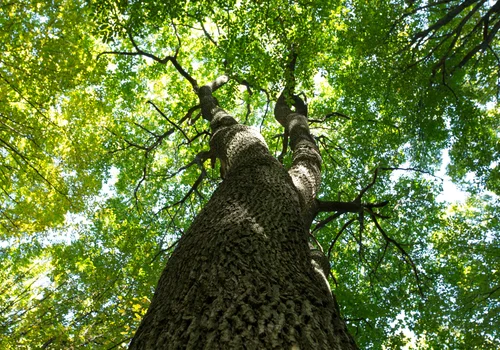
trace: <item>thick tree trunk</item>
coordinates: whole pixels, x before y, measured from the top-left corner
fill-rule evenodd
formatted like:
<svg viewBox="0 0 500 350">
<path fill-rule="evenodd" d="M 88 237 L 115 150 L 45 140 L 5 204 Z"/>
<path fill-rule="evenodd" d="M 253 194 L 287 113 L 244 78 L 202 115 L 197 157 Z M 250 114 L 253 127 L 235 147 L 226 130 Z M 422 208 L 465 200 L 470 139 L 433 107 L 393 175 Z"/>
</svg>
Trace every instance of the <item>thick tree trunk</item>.
<svg viewBox="0 0 500 350">
<path fill-rule="evenodd" d="M 318 178 L 311 180 L 311 172 L 300 162 L 312 157 L 304 155 L 304 146 L 291 176 L 277 160 L 271 156 L 263 139 L 257 131 L 239 124 L 216 105 L 211 95 L 211 86 L 204 86 L 199 92 L 204 118 L 211 121 L 213 133 L 211 146 L 226 168 L 224 180 L 179 242 L 160 279 L 152 303 L 131 344 L 130 349 L 341 349 L 355 349 L 356 345 L 348 334 L 323 273 L 312 263 L 305 220 L 311 195 L 309 190 L 301 188 L 303 181 L 317 187 Z"/>
</svg>

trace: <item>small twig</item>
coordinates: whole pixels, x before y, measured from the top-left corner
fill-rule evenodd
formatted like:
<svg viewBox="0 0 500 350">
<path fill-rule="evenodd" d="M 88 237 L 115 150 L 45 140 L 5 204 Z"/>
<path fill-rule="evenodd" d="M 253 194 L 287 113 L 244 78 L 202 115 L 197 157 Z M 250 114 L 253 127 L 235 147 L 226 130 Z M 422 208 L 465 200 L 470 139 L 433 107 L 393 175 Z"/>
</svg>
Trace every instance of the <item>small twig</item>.
<svg viewBox="0 0 500 350">
<path fill-rule="evenodd" d="M 424 174 L 426 174 L 441 180 L 442 181 L 444 181 L 443 178 L 439 177 L 428 171 L 423 170 L 416 168 L 408 168 L 390 167 L 380 167 L 379 170 L 389 171 L 393 171 L 397 170 L 402 171 L 412 171 Z"/>
<path fill-rule="evenodd" d="M 344 224 L 331 243 L 329 248 L 327 256 L 329 261 L 331 260 L 331 254 L 334 246 L 337 241 L 345 229 L 346 230 L 356 219 L 355 217 Z"/>
<path fill-rule="evenodd" d="M 423 297 L 424 295 L 422 289 L 418 270 L 415 264 L 412 259 L 402 246 L 396 241 L 392 238 L 388 236 L 384 229 L 380 225 L 376 217 L 370 210 L 369 212 L 374 223 L 378 230 L 386 241 L 392 243 L 400 251 L 404 258 L 410 266 L 415 276 L 417 282 L 417 286 L 419 290 L 419 294 Z"/>
<path fill-rule="evenodd" d="M 147 103 L 151 104 L 156 110 L 163 117 L 172 125 L 178 130 L 181 132 L 188 142 L 190 142 L 190 139 L 182 129 L 175 123 L 168 118 L 153 102 L 149 100 Z"/>
<path fill-rule="evenodd" d="M 365 188 L 363 188 L 355 199 L 354 202 L 360 202 L 363 196 L 375 183 L 377 179 L 379 168 L 377 167 L 374 172 L 372 180 Z"/>
<path fill-rule="evenodd" d="M 159 250 L 151 260 L 149 264 L 152 264 L 161 254 L 170 250 L 176 246 L 179 241 L 179 239 L 176 239 L 171 245 L 166 248 L 162 249 Z"/>
</svg>

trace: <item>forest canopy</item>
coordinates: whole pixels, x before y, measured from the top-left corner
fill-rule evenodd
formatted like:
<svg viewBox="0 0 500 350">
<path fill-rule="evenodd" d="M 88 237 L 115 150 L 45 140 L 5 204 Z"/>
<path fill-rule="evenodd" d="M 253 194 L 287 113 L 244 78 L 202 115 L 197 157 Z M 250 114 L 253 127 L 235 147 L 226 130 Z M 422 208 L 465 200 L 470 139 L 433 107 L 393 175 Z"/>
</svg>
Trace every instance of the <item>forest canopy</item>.
<svg viewBox="0 0 500 350">
<path fill-rule="evenodd" d="M 285 136 L 271 113 L 280 93 L 291 77 L 286 74 L 291 52 L 296 53 L 295 74 L 296 89 L 307 103 L 310 127 L 323 158 L 320 200 L 372 203 L 372 213 L 323 213 L 311 224 L 311 244 L 330 258 L 330 284 L 352 334 L 361 348 L 456 349 L 496 349 L 500 347 L 500 122 L 498 100 L 500 93 L 500 2 L 487 0 L 381 1 L 312 0 L 308 1 L 147 1 L 19 0 L 0 3 L 0 272 L 0 348 L 5 349 L 126 348 L 148 307 L 158 278 L 175 245 L 221 180 L 221 164 L 208 158 L 209 125 L 202 119 L 191 79 L 203 83 L 227 74 L 229 81 L 214 94 L 221 105 L 243 124 L 255 127 L 264 136 L 271 152 L 285 164 L 291 164 L 291 154 L 283 147 Z"/>
</svg>

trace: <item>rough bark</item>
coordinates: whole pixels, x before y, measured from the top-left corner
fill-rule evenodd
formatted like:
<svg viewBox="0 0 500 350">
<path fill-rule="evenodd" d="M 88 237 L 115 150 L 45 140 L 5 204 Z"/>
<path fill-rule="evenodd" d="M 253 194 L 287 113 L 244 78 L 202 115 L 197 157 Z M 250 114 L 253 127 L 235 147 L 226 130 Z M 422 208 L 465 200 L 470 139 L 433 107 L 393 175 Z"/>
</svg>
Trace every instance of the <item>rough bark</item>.
<svg viewBox="0 0 500 350">
<path fill-rule="evenodd" d="M 314 200 L 319 183 L 321 159 L 308 130 L 306 118 L 298 113 L 287 113 L 284 119 L 291 136 L 294 164 L 290 175 L 278 161 L 270 155 L 266 143 L 256 130 L 240 124 L 219 107 L 212 95 L 213 86 L 207 85 L 198 90 L 204 118 L 210 121 L 213 134 L 210 146 L 225 166 L 225 178 L 179 242 L 160 279 L 150 307 L 130 345 L 131 349 L 354 349 L 355 344 L 346 329 L 323 273 L 313 261 L 308 244 L 308 232 L 304 221 L 308 206 Z"/>
</svg>

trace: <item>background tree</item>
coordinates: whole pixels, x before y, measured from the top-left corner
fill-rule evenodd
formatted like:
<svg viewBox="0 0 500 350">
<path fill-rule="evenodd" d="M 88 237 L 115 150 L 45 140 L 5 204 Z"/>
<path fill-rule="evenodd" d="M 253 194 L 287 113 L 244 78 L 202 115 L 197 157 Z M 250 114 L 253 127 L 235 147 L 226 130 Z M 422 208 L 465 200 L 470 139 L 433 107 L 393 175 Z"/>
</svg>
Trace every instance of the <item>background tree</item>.
<svg viewBox="0 0 500 350">
<path fill-rule="evenodd" d="M 163 2 L 132 3 L 104 1 L 90 3 L 18 1 L 1 4 L 2 39 L 0 132 L 2 181 L 1 271 L 0 327 L 2 347 L 89 348 L 125 347 L 147 308 L 154 287 L 174 245 L 220 181 L 218 164 L 213 168 L 198 154 L 207 148 L 209 129 L 193 108 L 198 102 L 190 84 L 166 56 L 172 56 L 196 81 L 211 81 L 223 73 L 231 78 L 217 93 L 218 102 L 245 124 L 259 128 L 276 158 L 283 152 L 282 132 L 270 113 L 286 79 L 284 69 L 292 42 L 298 53 L 296 68 L 297 90 L 307 95 L 311 131 L 324 158 L 321 199 L 352 202 L 371 181 L 378 167 L 377 180 L 362 196 L 365 203 L 389 202 L 378 212 L 390 219 L 377 218 L 380 230 L 367 211 L 362 220 L 358 214 L 321 214 L 312 225 L 313 244 L 330 258 L 332 285 L 348 325 L 362 348 L 398 347 L 498 348 L 498 151 L 498 74 L 497 3 L 484 1 L 390 2 L 359 3 L 334 1 L 199 2 L 187 5 Z M 440 171 L 449 154 L 448 175 L 471 195 L 466 201 L 452 204 L 442 201 Z M 291 164 L 290 152 L 282 154 L 285 165 Z M 107 51 L 130 53 L 126 55 L 103 55 Z"/>
</svg>

